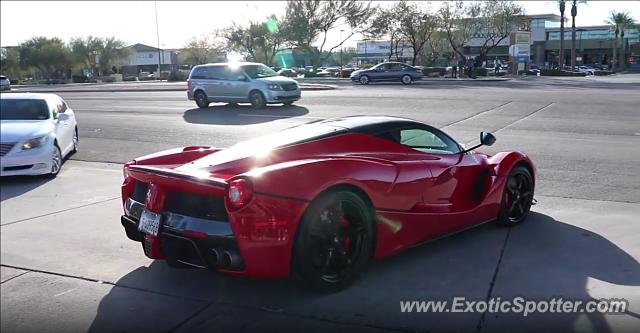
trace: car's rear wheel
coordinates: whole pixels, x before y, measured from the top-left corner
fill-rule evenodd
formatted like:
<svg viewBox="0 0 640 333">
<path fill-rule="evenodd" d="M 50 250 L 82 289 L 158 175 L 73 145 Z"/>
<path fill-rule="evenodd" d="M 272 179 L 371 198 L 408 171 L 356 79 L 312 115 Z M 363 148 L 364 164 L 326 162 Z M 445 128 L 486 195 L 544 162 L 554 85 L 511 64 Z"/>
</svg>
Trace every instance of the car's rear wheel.
<svg viewBox="0 0 640 333">
<path fill-rule="evenodd" d="M 366 266 L 372 256 L 374 249 L 374 230 L 373 215 L 370 208 L 362 198 L 351 191 L 340 190 L 325 193 L 313 201 L 305 213 L 300 225 L 294 248 L 293 271 L 296 276 L 312 286 L 324 292 L 335 292 L 349 285 Z"/>
<path fill-rule="evenodd" d="M 252 91 L 249 96 L 252 107 L 259 109 L 263 108 L 266 106 L 266 102 L 265 98 L 261 92 L 257 91 Z"/>
<path fill-rule="evenodd" d="M 194 97 L 196 104 L 199 108 L 206 108 L 208 107 L 210 103 L 206 94 L 202 91 L 199 90 L 195 92 Z"/>
<path fill-rule="evenodd" d="M 369 77 L 366 75 L 362 75 L 359 79 L 360 84 L 365 85 L 367 85 L 370 81 Z"/>
<path fill-rule="evenodd" d="M 411 76 L 409 75 L 403 75 L 401 78 L 401 82 L 406 85 L 409 84 L 411 84 L 413 80 Z"/>
<path fill-rule="evenodd" d="M 533 192 L 534 194 L 533 182 L 531 174 L 527 168 L 522 166 L 518 166 L 511 171 L 507 179 L 501 202 L 501 206 L 497 222 L 504 225 L 515 225 L 520 223 L 525 220 L 530 210 L 533 200 Z"/>
</svg>

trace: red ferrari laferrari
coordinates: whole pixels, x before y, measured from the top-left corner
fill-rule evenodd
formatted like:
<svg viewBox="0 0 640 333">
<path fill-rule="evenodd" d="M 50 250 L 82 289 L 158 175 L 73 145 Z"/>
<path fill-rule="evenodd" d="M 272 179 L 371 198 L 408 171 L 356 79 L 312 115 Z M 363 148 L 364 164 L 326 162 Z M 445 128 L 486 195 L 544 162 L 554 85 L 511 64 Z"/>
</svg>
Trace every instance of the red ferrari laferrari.
<svg viewBox="0 0 640 333">
<path fill-rule="evenodd" d="M 170 266 L 206 268 L 226 273 L 275 278 L 293 275 L 323 290 L 339 290 L 350 283 L 372 258 L 382 258 L 422 242 L 490 221 L 512 226 L 525 220 L 532 204 L 535 181 L 535 166 L 527 156 L 519 152 L 501 152 L 492 156 L 473 151 L 482 145 L 492 145 L 496 139 L 490 133 L 482 132 L 478 146 L 466 149 L 442 131 L 417 121 L 393 117 L 356 116 L 312 122 L 239 143 L 226 149 L 198 146 L 191 146 L 164 151 L 139 158 L 125 164 L 122 191 L 124 210 L 121 222 L 129 239 L 142 242 L 145 255 L 153 259 L 165 259 Z"/>
</svg>

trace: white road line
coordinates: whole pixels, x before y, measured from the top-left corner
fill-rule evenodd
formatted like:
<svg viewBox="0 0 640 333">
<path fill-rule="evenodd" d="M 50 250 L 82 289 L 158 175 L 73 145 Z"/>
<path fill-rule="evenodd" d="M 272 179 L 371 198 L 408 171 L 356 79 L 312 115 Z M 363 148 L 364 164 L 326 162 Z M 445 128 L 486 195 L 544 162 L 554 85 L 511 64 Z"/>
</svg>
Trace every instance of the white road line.
<svg viewBox="0 0 640 333">
<path fill-rule="evenodd" d="M 66 291 L 58 294 L 54 295 L 54 297 L 58 297 L 71 292 L 77 289 L 78 288 L 73 288 L 71 289 Z"/>
</svg>

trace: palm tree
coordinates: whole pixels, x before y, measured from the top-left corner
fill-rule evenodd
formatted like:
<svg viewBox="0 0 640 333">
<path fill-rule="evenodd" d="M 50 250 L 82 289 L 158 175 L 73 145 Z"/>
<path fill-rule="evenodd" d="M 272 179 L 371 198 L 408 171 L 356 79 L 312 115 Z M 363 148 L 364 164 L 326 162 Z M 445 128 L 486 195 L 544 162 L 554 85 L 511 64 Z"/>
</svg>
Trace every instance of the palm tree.
<svg viewBox="0 0 640 333">
<path fill-rule="evenodd" d="M 564 25 L 565 15 L 564 17 L 565 9 L 565 0 L 559 0 L 558 3 L 561 16 L 560 27 L 560 40 L 559 61 L 559 69 L 562 70 L 564 65 Z"/>
<path fill-rule="evenodd" d="M 586 0 L 573 0 L 572 3 L 571 13 L 572 19 L 572 36 L 571 59 L 571 70 L 573 71 L 575 70 L 576 58 L 577 57 L 576 50 L 576 34 L 575 19 L 577 15 L 577 7 L 578 3 L 586 3 Z"/>
<path fill-rule="evenodd" d="M 635 23 L 633 19 L 628 12 L 619 12 L 611 11 L 609 18 L 606 23 L 612 26 L 611 28 L 614 30 L 615 36 L 615 43 L 613 47 L 612 67 L 620 67 L 620 65 L 624 63 L 624 52 L 621 53 L 619 62 L 616 56 L 618 45 L 618 37 L 620 34 L 622 41 L 624 38 L 624 29 L 629 28 L 635 25 Z"/>
</svg>

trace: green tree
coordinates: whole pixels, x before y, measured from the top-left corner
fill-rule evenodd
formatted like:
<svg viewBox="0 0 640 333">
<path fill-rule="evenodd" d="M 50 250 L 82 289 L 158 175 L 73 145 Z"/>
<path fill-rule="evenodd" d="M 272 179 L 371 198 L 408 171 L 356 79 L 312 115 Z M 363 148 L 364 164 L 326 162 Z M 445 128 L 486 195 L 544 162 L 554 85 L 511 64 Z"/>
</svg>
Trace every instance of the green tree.
<svg viewBox="0 0 640 333">
<path fill-rule="evenodd" d="M 370 3 L 353 0 L 337 0 L 333 1 L 311 0 L 288 0 L 286 7 L 286 20 L 283 25 L 283 38 L 292 46 L 302 48 L 311 54 L 316 67 L 320 65 L 334 50 L 355 34 L 363 31 L 364 25 L 372 16 L 375 10 Z M 330 31 L 345 23 L 350 28 L 350 34 L 344 36 L 339 43 L 326 49 L 327 37 Z M 315 42 L 319 43 L 318 48 L 311 46 Z"/>
<path fill-rule="evenodd" d="M 250 22 L 247 28 L 236 23 L 220 32 L 220 34 L 226 41 L 227 49 L 244 54 L 250 60 L 271 65 L 276 54 L 283 42 L 280 26 L 280 21 L 275 15 L 271 15 L 265 22 Z"/>
<path fill-rule="evenodd" d="M 620 62 L 616 56 L 618 45 L 618 37 L 619 35 L 623 41 L 624 39 L 624 30 L 635 26 L 634 20 L 628 12 L 619 12 L 611 11 L 609 17 L 605 22 L 610 25 L 615 34 L 615 45 L 613 46 L 613 50 L 612 65 L 613 69 L 617 68 L 621 68 L 625 61 L 624 58 L 624 52 L 620 51 Z"/>
<path fill-rule="evenodd" d="M 58 38 L 34 37 L 29 40 L 20 44 L 20 57 L 21 65 L 26 68 L 38 68 L 45 77 L 49 79 L 66 77 L 66 73 L 70 70 L 75 63 L 70 49 L 66 46 L 64 42 Z"/>
<path fill-rule="evenodd" d="M 396 11 L 392 8 L 377 8 L 372 16 L 370 22 L 363 30 L 364 37 L 376 39 L 386 37 L 390 46 L 387 55 L 388 61 L 391 61 L 394 54 L 398 57 L 397 49 L 401 39 L 399 26 L 400 20 L 395 17 Z"/>
<path fill-rule="evenodd" d="M 92 68 L 95 75 L 95 69 L 93 65 L 91 60 L 92 56 L 100 53 L 104 47 L 104 41 L 102 38 L 91 36 L 83 37 L 72 38 L 69 43 L 75 60 L 77 64 L 84 68 Z"/>
<path fill-rule="evenodd" d="M 0 72 L 7 75 L 11 79 L 18 79 L 22 78 L 22 69 L 20 63 L 20 53 L 19 48 L 15 47 L 5 48 L 4 47 L 0 49 Z"/>
<path fill-rule="evenodd" d="M 224 49 L 224 42 L 218 38 L 207 35 L 203 35 L 198 37 L 193 37 L 187 41 L 180 55 L 180 56 L 185 64 L 193 65 L 197 65 L 211 62 L 216 54 Z"/>
<path fill-rule="evenodd" d="M 576 52 L 576 34 L 575 19 L 577 15 L 577 7 L 579 3 L 585 3 L 588 1 L 584 0 L 579 1 L 577 0 L 573 0 L 572 3 L 571 13 L 572 19 L 572 36 L 571 59 L 571 70 L 573 71 L 575 70 L 576 60 L 577 55 Z"/>
<path fill-rule="evenodd" d="M 472 18 L 474 30 L 474 37 L 479 38 L 481 42 L 479 49 L 479 62 L 486 60 L 488 53 L 505 39 L 509 37 L 510 33 L 524 21 L 524 10 L 521 6 L 510 1 L 492 0 L 474 4 L 478 7 L 472 9 L 472 13 L 477 11 L 478 15 L 469 16 Z"/>
<path fill-rule="evenodd" d="M 345 47 L 341 49 L 332 54 L 330 60 L 331 58 L 332 65 L 338 65 L 336 66 L 344 65 L 348 64 L 355 57 L 356 53 L 356 48 L 352 47 Z"/>
<path fill-rule="evenodd" d="M 565 14 L 566 4 L 565 0 L 558 0 L 558 4 L 561 18 L 560 23 L 560 38 L 559 61 L 559 66 L 561 70 L 565 64 L 564 49 L 564 34 Z"/>
<path fill-rule="evenodd" d="M 102 75 L 107 75 L 111 73 L 113 67 L 120 64 L 120 61 L 125 59 L 131 56 L 133 52 L 132 49 L 128 48 L 124 42 L 114 37 L 104 38 L 103 42 L 104 46 L 99 52 L 99 64 L 98 68 Z"/>
<path fill-rule="evenodd" d="M 398 31 L 401 37 L 409 42 L 412 48 L 412 64 L 415 65 L 419 55 L 422 51 L 426 43 L 430 40 L 431 36 L 438 26 L 437 24 L 438 20 L 436 16 L 431 12 L 429 7 L 423 8 L 414 3 L 410 3 L 404 0 L 402 0 L 393 7 L 394 15 L 394 19 L 399 21 L 398 27 Z"/>
</svg>

